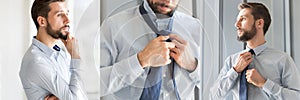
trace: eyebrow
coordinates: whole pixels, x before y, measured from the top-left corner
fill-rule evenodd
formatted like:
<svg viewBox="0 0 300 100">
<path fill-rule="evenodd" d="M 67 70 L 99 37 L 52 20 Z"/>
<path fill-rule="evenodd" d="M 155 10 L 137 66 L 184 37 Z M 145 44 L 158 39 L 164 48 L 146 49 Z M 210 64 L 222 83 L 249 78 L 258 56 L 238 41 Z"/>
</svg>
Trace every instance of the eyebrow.
<svg viewBox="0 0 300 100">
<path fill-rule="evenodd" d="M 56 14 L 60 12 L 64 12 L 64 10 L 58 10 L 60 11 L 55 11 L 55 15 Z M 67 10 L 67 14 L 68 13 L 71 11 Z"/>
</svg>

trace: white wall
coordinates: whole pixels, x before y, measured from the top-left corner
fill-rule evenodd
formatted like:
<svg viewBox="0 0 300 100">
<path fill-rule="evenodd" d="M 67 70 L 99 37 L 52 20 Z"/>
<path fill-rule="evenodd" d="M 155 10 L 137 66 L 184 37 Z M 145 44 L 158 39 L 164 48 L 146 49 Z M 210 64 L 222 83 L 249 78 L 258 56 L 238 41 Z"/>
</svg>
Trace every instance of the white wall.
<svg viewBox="0 0 300 100">
<path fill-rule="evenodd" d="M 95 100 L 99 99 L 99 91 L 100 87 L 99 85 L 100 79 L 97 73 L 96 67 L 97 69 L 100 65 L 100 36 L 99 32 L 100 22 L 100 1 L 98 0 L 76 0 L 76 2 L 74 2 L 74 27 L 75 37 L 77 37 L 79 43 L 81 59 L 82 74 L 81 72 L 83 82 L 88 95 L 89 100 Z"/>
<path fill-rule="evenodd" d="M 0 10 L 1 14 L 0 19 L 1 24 L 0 25 L 1 30 L 0 35 L 1 35 L 0 40 L 1 40 L 0 45 L 1 50 L 0 51 L 0 67 L 1 65 L 0 72 L 1 87 L 0 94 L 0 99 L 3 100 L 22 100 L 24 97 L 23 89 L 21 85 L 20 78 L 19 80 L 18 74 L 20 67 L 21 60 L 24 53 L 29 44 L 28 33 L 29 29 L 28 31 L 29 26 L 28 26 L 30 15 L 29 17 L 28 2 L 27 0 L 2 0 L 0 4 Z"/>
</svg>

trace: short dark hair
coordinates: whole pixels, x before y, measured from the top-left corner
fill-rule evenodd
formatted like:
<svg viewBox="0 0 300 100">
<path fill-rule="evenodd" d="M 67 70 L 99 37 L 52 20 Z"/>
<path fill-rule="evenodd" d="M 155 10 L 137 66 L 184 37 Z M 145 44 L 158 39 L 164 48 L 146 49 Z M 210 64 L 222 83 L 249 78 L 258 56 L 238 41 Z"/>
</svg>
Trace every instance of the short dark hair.
<svg viewBox="0 0 300 100">
<path fill-rule="evenodd" d="M 49 5 L 51 4 L 49 3 L 59 2 L 63 2 L 66 0 L 35 0 L 33 3 L 31 10 L 31 15 L 33 20 L 35 24 L 37 29 L 39 28 L 39 23 L 37 21 L 38 16 L 42 16 L 43 17 L 48 18 L 48 14 L 50 10 L 51 10 Z"/>
<path fill-rule="evenodd" d="M 247 8 L 251 9 L 251 13 L 254 17 L 254 20 L 263 19 L 264 21 L 264 25 L 263 30 L 265 35 L 271 23 L 271 17 L 267 7 L 261 3 L 251 2 L 243 2 L 245 3 L 241 3 L 238 8 L 240 9 L 238 10 L 241 10 Z"/>
</svg>

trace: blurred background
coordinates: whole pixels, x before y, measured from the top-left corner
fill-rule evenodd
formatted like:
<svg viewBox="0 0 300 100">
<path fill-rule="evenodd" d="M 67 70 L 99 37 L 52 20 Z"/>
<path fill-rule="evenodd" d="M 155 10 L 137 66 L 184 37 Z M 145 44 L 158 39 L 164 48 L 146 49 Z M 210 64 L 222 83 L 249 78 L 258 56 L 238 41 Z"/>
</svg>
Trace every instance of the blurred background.
<svg viewBox="0 0 300 100">
<path fill-rule="evenodd" d="M 202 47 L 201 53 L 203 58 L 201 63 L 202 65 L 202 83 L 200 88 L 196 89 L 197 93 L 197 99 L 202 100 L 208 100 L 208 95 L 210 86 L 214 81 L 223 65 L 223 63 L 227 56 L 243 49 L 243 43 L 238 42 L 236 39 L 236 33 L 234 25 L 238 11 L 237 7 L 239 3 L 252 1 L 264 3 L 269 9 L 272 17 L 272 22 L 269 30 L 266 36 L 268 44 L 275 48 L 285 52 L 292 56 L 298 67 L 300 66 L 300 53 L 295 51 L 300 51 L 300 45 L 296 44 L 300 42 L 299 36 L 300 38 L 300 12 L 295 9 L 300 9 L 296 4 L 300 4 L 300 0 L 181 0 L 179 5 L 178 10 L 190 15 L 200 20 L 203 26 Z M 33 0 L 1 0 L 0 7 L 0 36 L 0 90 L 0 100 L 26 100 L 26 98 L 18 74 L 22 58 L 25 52 L 31 43 L 32 37 L 36 35 L 36 29 L 31 18 L 30 11 Z M 72 34 L 76 36 L 79 41 L 80 52 L 83 60 L 82 65 L 83 70 L 81 74 L 83 75 L 84 86 L 88 94 L 89 100 L 95 100 L 99 99 L 99 77 L 97 71 L 100 61 L 99 46 L 99 32 L 101 23 L 106 18 L 127 8 L 134 7 L 141 3 L 142 0 L 68 0 L 68 4 L 70 9 L 71 29 Z"/>
</svg>

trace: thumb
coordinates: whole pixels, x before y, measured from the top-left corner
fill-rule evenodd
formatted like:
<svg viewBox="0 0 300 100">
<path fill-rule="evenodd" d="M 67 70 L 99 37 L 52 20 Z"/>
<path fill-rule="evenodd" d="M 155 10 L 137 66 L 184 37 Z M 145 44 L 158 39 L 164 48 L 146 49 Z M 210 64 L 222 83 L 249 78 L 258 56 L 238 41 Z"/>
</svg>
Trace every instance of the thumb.
<svg viewBox="0 0 300 100">
<path fill-rule="evenodd" d="M 72 37 L 71 36 L 69 31 L 65 31 L 67 36 L 67 39 L 66 40 L 62 39 L 60 40 L 65 44 L 63 45 L 67 45 L 67 41 L 71 40 Z"/>
<path fill-rule="evenodd" d="M 159 35 L 158 40 L 163 41 L 167 40 L 168 38 L 169 40 L 169 36 L 160 36 Z"/>
</svg>

